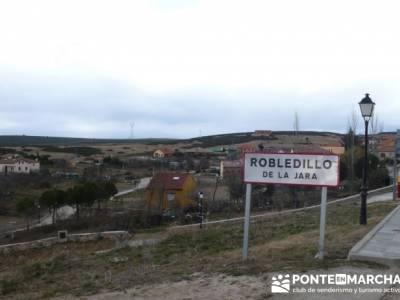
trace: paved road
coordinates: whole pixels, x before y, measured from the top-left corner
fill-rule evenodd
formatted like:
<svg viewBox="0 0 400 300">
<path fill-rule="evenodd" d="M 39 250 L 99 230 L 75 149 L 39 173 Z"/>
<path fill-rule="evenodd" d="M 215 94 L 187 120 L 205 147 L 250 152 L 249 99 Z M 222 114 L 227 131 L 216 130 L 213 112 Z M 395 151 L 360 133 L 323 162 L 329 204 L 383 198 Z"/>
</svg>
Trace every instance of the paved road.
<svg viewBox="0 0 400 300">
<path fill-rule="evenodd" d="M 400 264 L 400 206 L 397 206 L 391 213 L 352 248 L 349 254 L 349 259 L 354 260 L 365 260 L 385 264 L 391 266 Z"/>
<path fill-rule="evenodd" d="M 387 192 L 389 193 L 379 194 L 381 195 L 370 196 L 367 198 L 367 202 L 370 203 L 378 202 L 381 201 L 385 201 L 392 200 L 393 198 L 393 193 L 391 192 Z"/>
<path fill-rule="evenodd" d="M 111 198 L 111 200 L 117 197 L 119 197 L 128 194 L 137 190 L 146 188 L 149 183 L 151 179 L 151 177 L 147 177 L 145 178 L 141 178 L 139 182 L 136 186 L 126 190 L 118 192 L 118 193 Z"/>
<path fill-rule="evenodd" d="M 74 214 L 76 210 L 75 208 L 68 205 L 66 205 L 59 208 L 56 213 L 56 220 L 62 220 L 67 219 Z M 52 224 L 52 216 L 51 214 L 47 214 L 42 218 L 41 219 L 40 223 L 33 226 L 31 227 L 35 227 Z"/>
</svg>

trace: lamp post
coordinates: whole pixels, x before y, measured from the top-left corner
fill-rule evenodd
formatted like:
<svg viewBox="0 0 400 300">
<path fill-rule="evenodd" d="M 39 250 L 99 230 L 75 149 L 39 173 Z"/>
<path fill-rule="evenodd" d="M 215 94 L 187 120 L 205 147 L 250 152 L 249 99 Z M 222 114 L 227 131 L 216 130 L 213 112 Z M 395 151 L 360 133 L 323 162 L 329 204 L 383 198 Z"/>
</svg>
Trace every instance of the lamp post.
<svg viewBox="0 0 400 300">
<path fill-rule="evenodd" d="M 363 184 L 361 190 L 361 198 L 360 219 L 360 225 L 367 225 L 367 201 L 368 189 L 367 185 L 368 167 L 368 124 L 373 112 L 375 104 L 370 98 L 368 92 L 363 99 L 359 103 L 361 113 L 365 123 L 365 132 L 364 153 L 364 157 L 363 180 Z"/>
</svg>

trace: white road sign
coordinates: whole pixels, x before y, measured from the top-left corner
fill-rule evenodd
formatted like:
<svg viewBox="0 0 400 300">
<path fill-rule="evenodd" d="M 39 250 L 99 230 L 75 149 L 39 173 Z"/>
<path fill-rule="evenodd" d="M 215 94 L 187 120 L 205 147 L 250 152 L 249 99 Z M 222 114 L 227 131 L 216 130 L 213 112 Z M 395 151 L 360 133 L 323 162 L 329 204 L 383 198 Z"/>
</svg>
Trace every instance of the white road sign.
<svg viewBox="0 0 400 300">
<path fill-rule="evenodd" d="M 275 153 L 245 153 L 244 160 L 244 183 L 263 183 L 278 184 L 297 185 L 328 186 L 332 187 L 338 185 L 339 181 L 339 157 L 336 155 L 315 154 Z"/>
</svg>

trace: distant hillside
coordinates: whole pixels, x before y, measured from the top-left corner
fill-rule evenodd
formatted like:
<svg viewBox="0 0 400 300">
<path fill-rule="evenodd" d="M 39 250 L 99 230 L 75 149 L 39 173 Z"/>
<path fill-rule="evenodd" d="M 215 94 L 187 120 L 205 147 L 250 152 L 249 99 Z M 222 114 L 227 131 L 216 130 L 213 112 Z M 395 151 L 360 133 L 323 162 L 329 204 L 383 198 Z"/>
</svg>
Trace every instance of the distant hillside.
<svg viewBox="0 0 400 300">
<path fill-rule="evenodd" d="M 273 136 L 263 137 L 254 137 L 252 132 L 245 132 L 241 133 L 233 133 L 216 135 L 199 137 L 189 139 L 184 141 L 191 144 L 195 144 L 196 147 L 200 147 L 205 148 L 223 145 L 225 145 L 245 143 L 256 140 L 256 139 L 261 140 L 272 140 L 277 139 Z"/>
<path fill-rule="evenodd" d="M 195 146 L 203 148 L 224 145 L 245 143 L 256 140 L 265 141 L 272 141 L 280 138 L 278 136 L 294 136 L 294 131 L 274 131 L 271 136 L 253 136 L 253 132 L 248 132 L 221 134 L 184 139 L 151 138 L 143 139 L 96 139 L 82 138 L 60 137 L 32 136 L 28 136 L 24 135 L 20 136 L 16 136 L 6 135 L 0 136 L 0 147 L 33 146 L 69 146 L 88 145 L 111 144 L 138 144 L 155 145 L 159 144 L 168 145 L 172 145 L 180 143 L 187 144 L 187 147 Z M 304 131 L 300 131 L 297 135 L 304 136 L 316 136 L 327 137 L 332 136 L 341 137 L 344 135 L 330 132 Z"/>
<path fill-rule="evenodd" d="M 190 143 L 202 148 L 211 147 L 222 145 L 232 145 L 237 144 L 246 143 L 257 140 L 258 141 L 270 141 L 279 140 L 281 136 L 293 136 L 296 134 L 292 131 L 273 131 L 271 136 L 253 136 L 254 132 L 233 133 L 216 135 L 200 137 L 184 140 L 184 142 Z M 308 136 L 333 137 L 342 138 L 342 134 L 327 132 L 303 131 L 299 131 L 297 134 L 304 137 Z"/>
<path fill-rule="evenodd" d="M 24 135 L 20 136 L 6 135 L 2 135 L 0 138 L 0 147 L 4 147 L 29 146 L 38 146 L 61 145 L 90 145 L 112 143 L 118 144 L 141 143 L 145 144 L 172 143 L 176 141 L 171 139 L 154 138 L 144 139 L 96 139 L 82 138 L 60 137 L 33 136 L 28 136 Z"/>
</svg>

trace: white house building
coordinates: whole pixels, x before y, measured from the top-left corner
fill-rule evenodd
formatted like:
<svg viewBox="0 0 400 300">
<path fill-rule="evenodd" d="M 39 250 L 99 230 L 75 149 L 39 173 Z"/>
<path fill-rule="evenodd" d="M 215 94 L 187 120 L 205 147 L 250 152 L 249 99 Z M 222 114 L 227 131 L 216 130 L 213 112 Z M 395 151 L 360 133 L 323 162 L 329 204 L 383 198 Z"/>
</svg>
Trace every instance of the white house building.
<svg viewBox="0 0 400 300">
<path fill-rule="evenodd" d="M 32 172 L 39 172 L 40 168 L 40 164 L 38 161 L 30 159 L 17 157 L 11 157 L 9 158 L 1 158 L 0 161 L 0 173 L 6 174 L 11 173 L 24 173 L 28 174 Z"/>
</svg>

